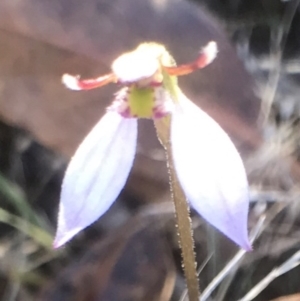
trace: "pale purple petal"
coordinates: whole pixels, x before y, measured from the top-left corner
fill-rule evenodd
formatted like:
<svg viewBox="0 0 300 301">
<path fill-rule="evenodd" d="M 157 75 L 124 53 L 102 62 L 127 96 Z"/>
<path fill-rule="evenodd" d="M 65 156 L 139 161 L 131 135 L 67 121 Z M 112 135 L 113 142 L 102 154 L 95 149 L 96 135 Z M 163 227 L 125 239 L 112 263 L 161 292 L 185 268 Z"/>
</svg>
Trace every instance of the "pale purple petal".
<svg viewBox="0 0 300 301">
<path fill-rule="evenodd" d="M 180 102 L 176 107 L 172 116 L 171 127 L 171 139 L 173 151 L 173 159 L 176 172 L 181 185 L 190 203 L 198 213 L 210 223 L 243 248 L 247 250 L 251 249 L 250 243 L 248 239 L 247 223 L 249 202 L 248 193 L 248 185 L 246 175 L 242 161 L 238 152 L 228 136 L 215 121 L 183 95 L 180 98 Z"/>
<path fill-rule="evenodd" d="M 118 196 L 125 184 L 133 163 L 136 151 L 137 129 L 137 119 L 125 119 L 115 112 L 107 112 L 99 122 L 88 135 L 79 147 L 69 165 L 66 172 L 62 187 L 58 221 L 58 227 L 54 243 L 54 247 L 58 247 L 64 244 L 80 231 L 95 221 L 106 212 Z"/>
</svg>

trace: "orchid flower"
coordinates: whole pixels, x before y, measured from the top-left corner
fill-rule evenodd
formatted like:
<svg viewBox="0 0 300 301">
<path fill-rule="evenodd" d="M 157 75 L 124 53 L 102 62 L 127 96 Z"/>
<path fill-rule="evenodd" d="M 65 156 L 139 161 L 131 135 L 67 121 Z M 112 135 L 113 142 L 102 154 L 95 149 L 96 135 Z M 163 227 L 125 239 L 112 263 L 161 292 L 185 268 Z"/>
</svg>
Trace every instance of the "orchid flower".
<svg viewBox="0 0 300 301">
<path fill-rule="evenodd" d="M 109 83 L 118 83 L 124 87 L 116 94 L 115 99 L 105 114 L 86 137 L 77 150 L 67 169 L 62 186 L 58 220 L 58 227 L 53 247 L 60 247 L 82 230 L 94 222 L 106 212 L 116 199 L 125 185 L 134 161 L 137 142 L 137 126 L 139 118 L 160 119 L 170 118 L 170 133 L 169 138 L 172 151 L 173 164 L 181 187 L 192 207 L 207 221 L 241 247 L 247 250 L 251 249 L 248 237 L 247 224 L 249 200 L 247 178 L 241 158 L 232 141 L 217 123 L 183 94 L 177 84 L 177 76 L 188 74 L 211 63 L 217 55 L 217 47 L 215 42 L 209 42 L 194 62 L 184 65 L 176 66 L 175 62 L 163 45 L 152 43 L 143 43 L 133 51 L 121 55 L 112 64 L 112 72 L 99 78 L 83 80 L 76 76 L 65 74 L 62 79 L 63 83 L 72 90 L 88 90 L 103 86 Z"/>
</svg>

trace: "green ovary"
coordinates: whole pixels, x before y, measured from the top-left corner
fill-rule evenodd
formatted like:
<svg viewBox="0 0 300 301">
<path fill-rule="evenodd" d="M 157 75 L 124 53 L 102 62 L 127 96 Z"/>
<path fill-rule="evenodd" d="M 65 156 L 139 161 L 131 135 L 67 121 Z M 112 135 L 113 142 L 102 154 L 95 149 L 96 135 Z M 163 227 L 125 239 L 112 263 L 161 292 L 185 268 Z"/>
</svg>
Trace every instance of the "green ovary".
<svg viewBox="0 0 300 301">
<path fill-rule="evenodd" d="M 143 88 L 131 87 L 129 93 L 128 97 L 128 101 L 130 112 L 131 115 L 135 117 L 142 118 L 152 118 L 153 114 L 153 109 L 155 104 L 154 89 L 152 88 Z"/>
</svg>

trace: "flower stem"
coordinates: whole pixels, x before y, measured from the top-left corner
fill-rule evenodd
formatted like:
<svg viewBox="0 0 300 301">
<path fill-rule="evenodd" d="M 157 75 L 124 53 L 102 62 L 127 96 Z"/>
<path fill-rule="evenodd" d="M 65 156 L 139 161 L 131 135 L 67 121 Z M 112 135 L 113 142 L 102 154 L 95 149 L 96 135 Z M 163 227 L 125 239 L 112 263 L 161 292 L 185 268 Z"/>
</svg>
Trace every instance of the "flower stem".
<svg viewBox="0 0 300 301">
<path fill-rule="evenodd" d="M 155 125 L 158 137 L 166 152 L 171 192 L 173 201 L 174 202 L 177 227 L 180 249 L 181 247 L 183 263 L 182 264 L 186 280 L 189 299 L 189 301 L 198 301 L 200 296 L 199 283 L 196 268 L 196 264 L 194 248 L 194 243 L 192 226 L 190 216 L 190 212 L 188 203 L 180 185 L 173 165 L 172 150 L 172 146 L 169 137 L 169 118 L 163 119 L 165 120 L 155 121 Z"/>
<path fill-rule="evenodd" d="M 181 248 L 183 261 L 183 267 L 186 279 L 188 290 L 189 301 L 198 301 L 200 296 L 198 279 L 196 269 L 196 265 L 194 247 L 194 243 L 192 226 L 191 222 L 190 213 L 189 207 L 184 194 L 179 184 L 173 165 L 171 155 L 170 147 L 168 147 L 166 151 L 167 153 L 169 176 L 170 180 L 170 185 L 172 196 L 173 201 L 175 206 L 175 212 L 177 223 L 177 227 L 179 242 Z"/>
</svg>

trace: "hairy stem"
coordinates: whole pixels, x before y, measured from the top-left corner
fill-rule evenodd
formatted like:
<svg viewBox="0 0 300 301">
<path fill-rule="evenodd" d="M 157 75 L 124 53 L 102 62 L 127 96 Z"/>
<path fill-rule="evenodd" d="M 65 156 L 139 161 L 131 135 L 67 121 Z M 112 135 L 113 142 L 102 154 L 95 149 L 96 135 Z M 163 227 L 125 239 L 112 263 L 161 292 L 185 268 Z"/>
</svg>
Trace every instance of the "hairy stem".
<svg viewBox="0 0 300 301">
<path fill-rule="evenodd" d="M 174 203 L 179 243 L 182 253 L 183 264 L 182 263 L 187 285 L 189 301 L 198 301 L 200 296 L 199 283 L 196 268 L 196 264 L 194 248 L 194 243 L 192 227 L 190 216 L 189 206 L 178 180 L 173 164 L 172 151 L 172 146 L 169 137 L 169 130 L 170 118 L 166 118 L 155 122 L 158 137 L 166 152 L 168 169 L 170 182 L 170 186 L 172 197 Z"/>
<path fill-rule="evenodd" d="M 177 223 L 177 227 L 179 240 L 179 244 L 181 248 L 183 260 L 183 267 L 186 279 L 188 289 L 189 301 L 198 301 L 200 293 L 199 292 L 199 286 L 196 268 L 194 245 L 193 233 L 190 215 L 189 207 L 184 194 L 181 188 L 176 175 L 173 165 L 171 155 L 171 149 L 168 147 L 166 151 L 167 153 L 168 165 L 170 181 L 170 185 L 172 196 L 173 201 L 175 206 L 175 211 Z"/>
</svg>

